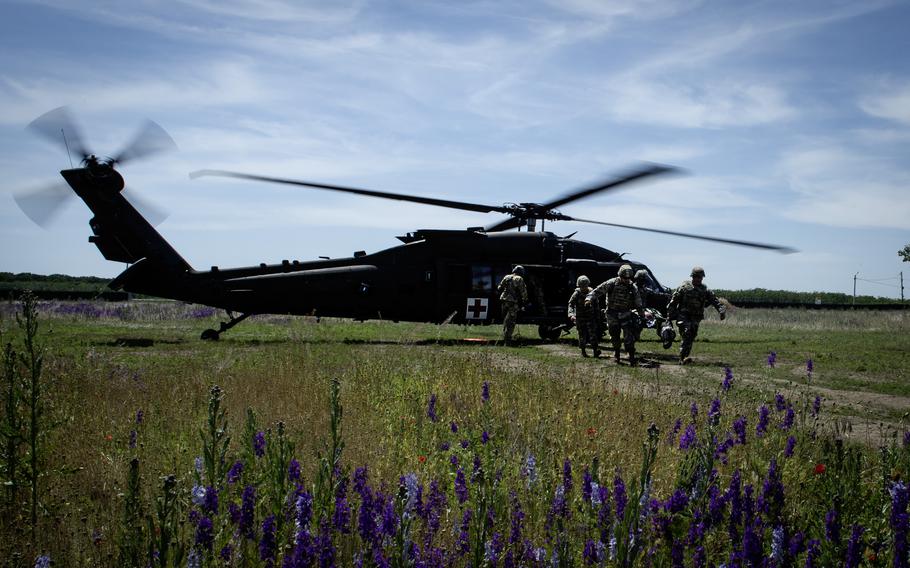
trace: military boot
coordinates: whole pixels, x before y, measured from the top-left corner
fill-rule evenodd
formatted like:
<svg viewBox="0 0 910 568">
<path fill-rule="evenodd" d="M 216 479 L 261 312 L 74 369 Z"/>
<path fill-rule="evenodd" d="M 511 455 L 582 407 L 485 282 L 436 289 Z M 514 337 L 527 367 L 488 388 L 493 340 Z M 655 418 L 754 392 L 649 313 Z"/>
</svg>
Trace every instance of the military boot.
<svg viewBox="0 0 910 568">
<path fill-rule="evenodd" d="M 581 355 L 586 358 L 588 357 L 588 355 L 586 350 L 583 346 L 581 349 Z"/>
<path fill-rule="evenodd" d="M 593 354 L 595 358 L 600 358 L 601 354 L 601 352 L 599 348 L 595 345 L 593 349 Z"/>
<path fill-rule="evenodd" d="M 634 349 L 629 351 L 629 362 L 630 366 L 634 366 L 632 367 L 638 366 L 638 361 L 636 357 L 636 353 Z"/>
<path fill-rule="evenodd" d="M 614 352 L 614 359 L 616 363 L 619 363 L 620 361 L 620 351 L 617 349 L 615 349 Z"/>
</svg>

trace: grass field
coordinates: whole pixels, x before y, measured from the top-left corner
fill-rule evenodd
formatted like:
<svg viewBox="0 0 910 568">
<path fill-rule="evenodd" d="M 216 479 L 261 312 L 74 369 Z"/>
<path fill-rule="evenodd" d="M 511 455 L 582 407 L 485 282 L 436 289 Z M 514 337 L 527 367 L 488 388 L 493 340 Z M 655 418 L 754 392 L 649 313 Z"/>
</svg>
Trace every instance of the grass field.
<svg viewBox="0 0 910 568">
<path fill-rule="evenodd" d="M 38 305 L 38 341 L 44 350 L 35 468 L 37 505 L 34 526 L 27 482 L 12 496 L 8 464 L 14 451 L 26 462 L 32 449 L 23 441 L 4 450 L 4 499 L 0 565 L 31 566 L 44 554 L 60 566 L 179 565 L 226 566 L 381 565 L 753 565 L 841 565 L 906 566 L 906 478 L 910 471 L 908 415 L 910 408 L 910 312 L 835 312 L 792 310 L 737 310 L 724 323 L 708 317 L 695 345 L 693 366 L 675 365 L 676 346 L 665 352 L 649 330 L 640 346 L 646 363 L 638 368 L 578 356 L 573 334 L 557 344 L 542 344 L 531 327 L 519 327 L 522 339 L 516 347 L 495 346 L 498 328 L 254 316 L 212 343 L 198 340 L 200 330 L 218 324 L 210 309 L 167 302 L 133 302 L 120 305 L 50 303 Z M 3 341 L 25 352 L 14 303 L 0 308 Z M 15 409 L 4 385 L 4 425 L 30 408 L 23 402 Z M 233 482 L 227 470 L 239 460 L 245 469 Z M 333 380 L 338 386 L 338 404 L 331 405 Z"/>
</svg>

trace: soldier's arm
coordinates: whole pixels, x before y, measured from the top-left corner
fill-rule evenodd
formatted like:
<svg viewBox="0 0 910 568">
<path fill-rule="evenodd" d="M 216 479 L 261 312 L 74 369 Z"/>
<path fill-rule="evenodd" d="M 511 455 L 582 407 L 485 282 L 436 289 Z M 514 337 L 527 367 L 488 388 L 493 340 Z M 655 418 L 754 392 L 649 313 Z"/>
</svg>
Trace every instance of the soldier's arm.
<svg viewBox="0 0 910 568">
<path fill-rule="evenodd" d="M 529 298 L 526 283 L 521 279 L 519 289 L 520 287 L 520 293 L 523 304 L 528 304 Z"/>
<path fill-rule="evenodd" d="M 725 317 L 726 310 L 725 306 L 720 302 L 716 296 L 711 290 L 707 290 L 707 298 L 709 302 L 718 312 L 722 321 Z"/>
<path fill-rule="evenodd" d="M 569 300 L 568 307 L 568 317 L 574 321 L 576 317 L 576 305 L 580 292 L 577 290 L 573 292 L 573 293 Z"/>
<path fill-rule="evenodd" d="M 667 306 L 667 315 L 669 319 L 675 319 L 677 315 L 678 308 L 679 302 L 679 287 L 673 293 L 671 297 Z"/>
<path fill-rule="evenodd" d="M 636 308 L 640 313 L 644 306 L 642 300 L 641 295 L 636 285 L 633 284 L 633 300 Z"/>
</svg>

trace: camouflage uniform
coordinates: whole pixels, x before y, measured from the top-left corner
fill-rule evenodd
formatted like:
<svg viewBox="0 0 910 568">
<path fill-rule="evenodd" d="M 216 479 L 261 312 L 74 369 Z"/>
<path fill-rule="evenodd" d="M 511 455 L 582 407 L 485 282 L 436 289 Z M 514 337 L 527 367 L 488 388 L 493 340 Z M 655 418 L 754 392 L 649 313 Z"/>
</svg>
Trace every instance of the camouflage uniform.
<svg viewBox="0 0 910 568">
<path fill-rule="evenodd" d="M 692 271 L 691 277 L 699 279 L 698 283 L 688 280 L 684 281 L 674 292 L 667 307 L 668 317 L 677 323 L 681 337 L 680 362 L 686 362 L 698 333 L 700 323 L 704 316 L 704 309 L 709 304 L 715 307 L 720 315 L 721 320 L 725 318 L 725 308 L 716 297 L 700 280 L 705 275 L 704 270 L 696 266 Z"/>
<path fill-rule="evenodd" d="M 625 282 L 618 276 L 603 282 L 588 294 L 588 298 L 593 301 L 606 296 L 606 314 L 607 324 L 614 352 L 614 357 L 618 362 L 622 334 L 623 344 L 632 364 L 636 364 L 635 351 L 635 343 L 637 334 L 638 322 L 633 310 L 638 311 L 642 310 L 642 301 L 637 288 L 632 281 L 631 267 L 624 265 L 620 269 L 620 274 L 627 270 L 628 278 Z"/>
<path fill-rule="evenodd" d="M 528 303 L 528 292 L 522 275 L 524 271 L 521 266 L 517 266 L 511 274 L 505 276 L 498 286 L 497 290 L 500 294 L 500 299 L 503 321 L 503 341 L 510 342 L 515 324 L 520 308 Z"/>
<path fill-rule="evenodd" d="M 579 287 L 575 289 L 568 303 L 568 316 L 575 323 L 578 333 L 578 342 L 583 356 L 588 357 L 585 349 L 589 345 L 593 348 L 594 356 L 598 358 L 600 354 L 599 343 L 600 334 L 599 323 L 599 310 L 597 301 L 586 303 L 586 298 L 590 292 L 589 283 L 586 277 L 579 277 Z"/>
</svg>

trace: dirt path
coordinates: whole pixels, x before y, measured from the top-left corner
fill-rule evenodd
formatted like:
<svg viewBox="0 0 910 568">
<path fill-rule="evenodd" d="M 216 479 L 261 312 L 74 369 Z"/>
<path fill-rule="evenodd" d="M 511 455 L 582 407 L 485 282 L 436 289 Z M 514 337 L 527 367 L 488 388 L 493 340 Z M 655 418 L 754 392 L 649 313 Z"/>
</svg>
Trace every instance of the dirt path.
<svg viewBox="0 0 910 568">
<path fill-rule="evenodd" d="M 543 352 L 552 357 L 578 360 L 572 368 L 575 372 L 582 372 L 592 379 L 600 379 L 620 390 L 647 396 L 677 396 L 681 398 L 692 396 L 693 385 L 680 384 L 676 379 L 684 376 L 696 383 L 707 384 L 706 367 L 696 365 L 683 367 L 671 362 L 676 357 L 662 357 L 648 352 L 638 372 L 633 372 L 624 361 L 618 365 L 610 359 L 602 359 L 602 364 L 580 358 L 576 347 L 564 344 L 542 344 L 529 347 Z M 901 435 L 904 428 L 896 422 L 877 420 L 869 416 L 886 411 L 910 411 L 910 397 L 887 395 L 873 392 L 836 390 L 819 386 L 799 387 L 811 397 L 820 396 L 826 408 L 838 408 L 837 414 L 822 412 L 822 428 L 846 438 L 872 446 L 888 443 L 895 434 Z M 565 374 L 565 368 L 552 366 L 511 352 L 497 350 L 491 354 L 488 350 L 484 355 L 499 369 L 520 373 L 547 373 L 559 381 Z M 739 383 L 770 393 L 792 389 L 795 383 L 784 379 L 771 378 L 758 372 L 737 370 L 735 381 Z M 716 379 L 718 387 L 721 379 L 719 375 Z M 668 375 L 670 380 L 660 380 Z M 709 372 L 717 374 L 716 368 Z"/>
</svg>

